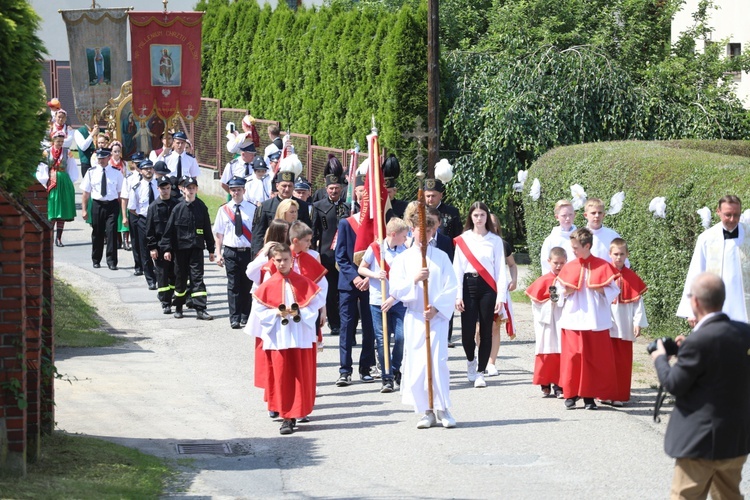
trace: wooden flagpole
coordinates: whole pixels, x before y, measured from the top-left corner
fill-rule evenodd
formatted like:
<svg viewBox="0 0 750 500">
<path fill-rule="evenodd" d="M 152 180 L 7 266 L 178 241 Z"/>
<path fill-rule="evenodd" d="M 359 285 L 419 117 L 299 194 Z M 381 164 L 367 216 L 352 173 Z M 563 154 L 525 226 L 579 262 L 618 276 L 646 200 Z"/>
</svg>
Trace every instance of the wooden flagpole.
<svg viewBox="0 0 750 500">
<path fill-rule="evenodd" d="M 384 217 L 381 196 L 381 182 L 380 167 L 381 169 L 378 131 L 375 125 L 375 119 L 373 114 L 372 121 L 371 138 L 369 142 L 370 152 L 370 173 L 374 177 L 375 195 L 371 194 L 371 199 L 375 204 L 375 222 L 377 226 L 377 239 L 376 243 L 380 246 L 380 260 L 379 265 L 381 270 L 385 270 L 385 254 L 383 245 L 384 241 L 383 226 Z M 384 364 L 383 369 L 383 374 L 390 374 L 391 370 L 390 365 L 390 352 L 389 339 L 390 333 L 388 329 L 387 312 L 383 310 L 381 305 L 381 316 L 383 335 Z M 387 299 L 386 291 L 387 283 L 385 279 L 380 279 L 382 305 Z"/>
<path fill-rule="evenodd" d="M 423 183 L 425 175 L 421 170 L 416 174 L 419 183 L 418 194 L 418 204 L 421 255 L 422 257 L 422 269 L 428 266 L 426 257 L 428 244 L 426 233 L 426 206 L 424 194 Z M 425 317 L 425 328 L 426 364 L 429 408 L 432 412 L 434 406 L 433 401 L 433 373 L 432 362 L 431 339 L 431 331 L 430 320 Z M 429 299 L 429 286 L 428 279 L 423 280 L 424 311 L 427 312 L 430 306 Z"/>
</svg>

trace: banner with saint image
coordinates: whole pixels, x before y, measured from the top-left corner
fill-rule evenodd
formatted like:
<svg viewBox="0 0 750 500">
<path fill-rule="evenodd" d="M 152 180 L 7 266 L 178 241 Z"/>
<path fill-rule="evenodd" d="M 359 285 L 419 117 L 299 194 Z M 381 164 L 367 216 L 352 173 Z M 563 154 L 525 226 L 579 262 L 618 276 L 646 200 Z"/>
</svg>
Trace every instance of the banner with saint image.
<svg viewBox="0 0 750 500">
<path fill-rule="evenodd" d="M 178 114 L 187 122 L 193 121 L 200 111 L 201 83 L 201 30 L 202 12 L 130 12 L 131 47 L 133 95 L 132 108 L 140 121 L 147 119 L 153 112 L 167 123 Z"/>
<path fill-rule="evenodd" d="M 67 28 L 70 56 L 70 62 L 75 112 L 80 122 L 91 125 L 93 119 L 107 104 L 108 100 L 117 96 L 122 85 L 127 79 L 127 56 L 126 45 L 128 8 L 110 9 L 64 10 L 60 11 Z"/>
</svg>

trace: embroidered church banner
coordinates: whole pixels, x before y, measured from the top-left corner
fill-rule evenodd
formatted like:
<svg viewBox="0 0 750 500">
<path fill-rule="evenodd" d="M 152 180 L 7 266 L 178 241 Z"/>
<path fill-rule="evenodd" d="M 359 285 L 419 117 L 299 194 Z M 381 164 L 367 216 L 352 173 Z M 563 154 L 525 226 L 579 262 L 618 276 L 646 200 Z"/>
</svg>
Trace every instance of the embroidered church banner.
<svg viewBox="0 0 750 500">
<path fill-rule="evenodd" d="M 66 25 L 69 45 L 71 74 L 76 115 L 82 123 L 91 124 L 94 118 L 106 105 L 109 99 L 117 96 L 123 83 L 127 80 L 127 8 L 113 9 L 62 10 L 61 14 Z"/>
<path fill-rule="evenodd" d="M 130 12 L 131 47 L 133 95 L 132 106 L 138 118 L 142 121 L 147 119 L 153 112 L 167 123 L 178 114 L 187 122 L 194 121 L 200 111 L 201 83 L 201 23 L 203 12 Z"/>
</svg>

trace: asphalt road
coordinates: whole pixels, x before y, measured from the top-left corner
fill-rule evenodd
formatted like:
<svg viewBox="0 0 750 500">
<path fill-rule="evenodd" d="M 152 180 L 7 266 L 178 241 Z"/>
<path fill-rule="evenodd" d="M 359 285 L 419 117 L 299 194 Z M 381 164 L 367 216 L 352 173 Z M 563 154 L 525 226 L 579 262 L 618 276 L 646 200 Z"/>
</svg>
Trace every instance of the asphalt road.
<svg viewBox="0 0 750 500">
<path fill-rule="evenodd" d="M 290 436 L 279 436 L 279 423 L 268 418 L 261 391 L 252 386 L 253 340 L 239 330 L 229 329 L 224 270 L 205 260 L 211 322 L 197 321 L 192 310 L 181 321 L 162 314 L 154 291 L 147 290 L 143 277 L 132 276 L 132 254 L 120 250 L 120 270 L 91 268 L 89 227 L 80 220 L 66 225 L 63 249 L 55 249 L 55 275 L 87 293 L 110 331 L 126 341 L 112 348 L 56 350 L 58 371 L 72 382 L 56 382 L 56 419 L 59 429 L 106 439 L 170 459 L 192 458 L 179 463 L 180 477 L 169 486 L 169 498 L 561 498 L 656 499 L 668 497 L 673 463 L 662 451 L 667 418 L 657 425 L 649 417 L 657 393 L 650 385 L 653 375 L 647 357 L 638 358 L 632 402 L 621 409 L 602 407 L 597 411 L 566 410 L 560 400 L 542 398 L 539 388 L 531 385 L 534 341 L 529 305 L 516 305 L 519 333 L 513 342 L 504 337 L 498 361 L 499 376 L 488 378 L 487 389 L 475 389 L 465 379 L 465 358 L 461 348 L 450 349 L 451 391 L 457 428 L 416 430 L 417 415 L 400 401 L 399 393 L 379 394 L 379 382 L 338 388 L 333 385 L 338 375 L 338 338 L 325 334 L 325 350 L 319 357 L 318 380 L 319 395 L 311 419 Z M 228 453 L 179 454 L 178 444 L 227 445 Z M 743 491 L 750 491 L 750 481 L 743 480 Z"/>
</svg>

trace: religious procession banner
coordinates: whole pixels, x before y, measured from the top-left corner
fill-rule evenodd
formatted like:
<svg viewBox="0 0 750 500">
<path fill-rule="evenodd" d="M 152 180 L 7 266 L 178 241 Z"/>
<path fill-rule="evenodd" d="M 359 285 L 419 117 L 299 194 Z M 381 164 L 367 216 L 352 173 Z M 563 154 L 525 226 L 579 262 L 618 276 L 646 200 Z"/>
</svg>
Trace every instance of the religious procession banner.
<svg viewBox="0 0 750 500">
<path fill-rule="evenodd" d="M 130 12 L 132 75 L 132 108 L 140 121 L 147 119 L 153 112 L 167 123 L 179 114 L 186 122 L 194 121 L 200 111 L 201 85 L 201 30 L 202 12 Z"/>
<path fill-rule="evenodd" d="M 69 44 L 70 62 L 75 112 L 81 123 L 90 125 L 106 105 L 109 99 L 117 96 L 123 83 L 127 80 L 127 8 L 111 9 L 60 10 L 66 24 Z"/>
</svg>

